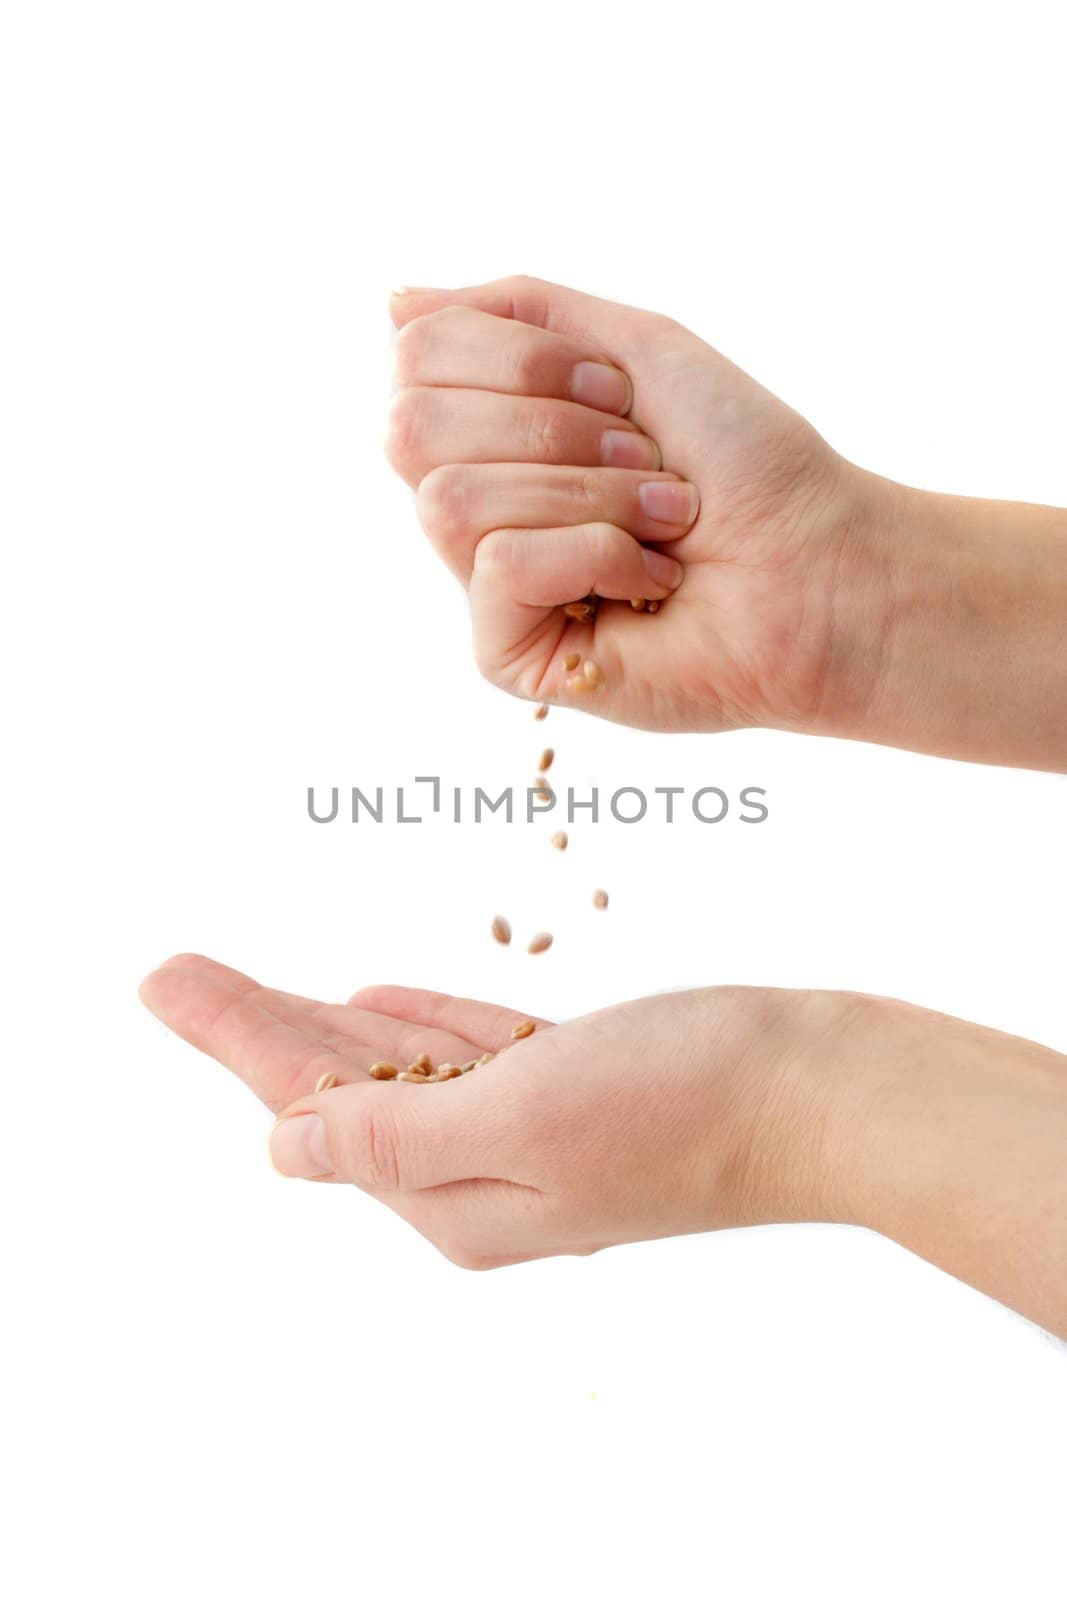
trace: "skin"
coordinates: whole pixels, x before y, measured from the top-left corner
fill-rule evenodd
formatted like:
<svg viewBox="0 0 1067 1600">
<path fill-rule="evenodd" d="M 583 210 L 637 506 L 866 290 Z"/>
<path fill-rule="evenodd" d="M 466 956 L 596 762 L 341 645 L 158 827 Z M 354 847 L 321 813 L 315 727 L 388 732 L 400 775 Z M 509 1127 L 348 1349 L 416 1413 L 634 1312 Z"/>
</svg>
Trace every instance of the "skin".
<svg viewBox="0 0 1067 1600">
<path fill-rule="evenodd" d="M 391 1207 L 459 1266 L 483 1269 L 560 1253 L 583 1254 L 628 1241 L 776 1221 L 830 1220 L 876 1228 L 1051 1329 L 1067 1335 L 1067 1059 L 1039 1046 L 892 1001 L 834 992 L 715 988 L 648 998 L 554 1026 L 544 1021 L 523 1041 L 511 1041 L 518 1012 L 421 990 L 373 987 L 336 1006 L 284 994 L 201 956 L 175 956 L 145 980 L 141 997 L 180 1036 L 233 1069 L 279 1117 L 271 1139 L 275 1165 L 287 1176 L 351 1183 Z M 496 1052 L 493 1061 L 454 1081 L 425 1085 L 372 1081 L 368 1068 L 383 1058 L 403 1067 L 424 1050 L 438 1065 Z M 338 1074 L 339 1086 L 315 1095 L 313 1086 L 326 1071 Z"/>
<path fill-rule="evenodd" d="M 527 277 L 456 290 L 410 289 L 393 295 L 398 385 L 386 445 L 391 464 L 417 491 L 417 513 L 433 545 L 469 590 L 476 661 L 491 681 L 524 698 L 563 703 L 645 729 L 708 731 L 763 726 L 885 743 L 970 760 L 1064 771 L 1067 759 L 1067 512 L 1044 507 L 963 499 L 905 488 L 844 461 L 809 424 L 693 333 L 670 319 Z M 562 659 L 570 651 L 593 656 L 605 670 L 606 685 L 592 694 L 569 680 Z M 668 522 L 642 505 L 642 485 L 684 484 Z M 592 624 L 569 621 L 559 607 L 593 592 L 606 599 Z M 666 601 L 654 617 L 622 604 L 633 597 Z"/>
<path fill-rule="evenodd" d="M 387 440 L 391 462 L 414 488 L 425 531 L 469 592 L 477 661 L 493 682 L 530 699 L 562 701 L 642 728 L 718 730 L 755 724 L 877 741 L 963 758 L 1067 771 L 1067 515 L 1044 508 L 959 500 L 906 489 L 845 463 L 808 424 L 693 334 L 670 320 L 523 277 L 461 291 L 407 290 L 394 297 L 399 385 Z M 399 987 L 366 989 L 341 1006 L 281 993 L 199 956 L 178 956 L 145 980 L 144 1002 L 181 1036 L 234 1069 L 277 1114 L 271 1154 L 283 1175 L 356 1185 L 393 1208 L 459 1265 L 481 1268 L 654 1237 L 774 1221 L 829 1220 L 871 1226 L 1065 1337 L 1067 1321 L 1067 1059 L 1039 1046 L 888 1000 L 850 994 L 721 988 L 650 998 L 511 1039 L 518 1013 L 468 1000 Z M 439 1064 L 494 1053 L 493 1061 L 445 1084 L 375 1083 L 368 1068 L 383 1057 L 403 1066 L 424 1050 Z M 562 666 L 568 650 L 599 661 L 607 681 L 591 693 Z M 593 592 L 606 600 L 590 622 L 569 621 L 560 608 Z M 635 598 L 667 602 L 652 616 L 623 603 Z M 336 1072 L 340 1087 L 313 1093 L 324 1072 Z"/>
</svg>

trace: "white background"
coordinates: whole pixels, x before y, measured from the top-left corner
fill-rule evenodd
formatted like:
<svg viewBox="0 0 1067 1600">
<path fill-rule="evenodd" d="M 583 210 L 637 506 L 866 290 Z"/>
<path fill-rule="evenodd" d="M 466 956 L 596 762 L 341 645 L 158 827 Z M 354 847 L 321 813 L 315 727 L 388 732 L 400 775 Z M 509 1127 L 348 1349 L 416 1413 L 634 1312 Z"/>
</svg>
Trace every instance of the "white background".
<svg viewBox="0 0 1067 1600">
<path fill-rule="evenodd" d="M 338 999 L 366 981 L 427 983 L 562 1016 L 660 988 L 718 981 L 856 987 L 897 995 L 1067 1048 L 1063 1003 L 1064 781 L 773 734 L 665 740 L 552 713 L 561 781 L 767 788 L 767 825 L 576 827 L 566 858 L 523 827 L 311 825 L 306 785 L 388 784 L 433 771 L 464 785 L 524 782 L 541 735 L 525 710 L 475 677 L 462 596 L 431 556 L 380 450 L 390 378 L 387 288 L 529 272 L 665 311 L 688 323 L 793 403 L 845 454 L 891 476 L 951 491 L 1064 502 L 1063 92 L 1056 6 L 435 4 L 6 3 L 0 36 L 4 595 L 6 799 L 5 1356 L 9 1592 L 17 1596 L 564 1595 L 1061 1596 L 1065 1372 L 1062 1345 L 874 1235 L 812 1227 L 705 1236 L 481 1275 L 462 1274 L 362 1196 L 278 1180 L 264 1156 L 269 1117 L 227 1073 L 167 1034 L 134 999 L 141 974 L 176 949 L 200 949 L 282 987 Z M 537 964 L 486 939 L 494 911 L 559 934 Z M 605 918 L 585 909 L 598 881 L 614 896 Z"/>
</svg>

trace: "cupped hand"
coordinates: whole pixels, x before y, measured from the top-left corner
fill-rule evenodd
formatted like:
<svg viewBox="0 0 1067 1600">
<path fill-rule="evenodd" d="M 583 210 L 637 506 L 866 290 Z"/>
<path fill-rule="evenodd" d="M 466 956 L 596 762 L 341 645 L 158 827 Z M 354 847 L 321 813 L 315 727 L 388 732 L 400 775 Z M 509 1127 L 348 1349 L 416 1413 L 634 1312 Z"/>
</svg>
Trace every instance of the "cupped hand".
<svg viewBox="0 0 1067 1600">
<path fill-rule="evenodd" d="M 879 654 L 882 574 L 879 557 L 861 560 L 870 478 L 845 463 L 803 419 L 678 322 L 534 279 L 513 278 L 456 291 L 413 289 L 393 295 L 398 383 L 386 448 L 393 466 L 417 491 L 417 511 L 431 542 L 469 590 L 477 663 L 490 680 L 525 698 L 576 705 L 614 720 L 654 729 L 711 729 L 760 724 L 814 731 L 859 695 Z M 595 659 L 606 681 L 595 690 L 566 659 L 574 654 Z M 573 618 L 562 609 L 593 594 L 604 599 L 592 619 Z M 630 600 L 663 602 L 655 614 L 632 608 Z"/>
<path fill-rule="evenodd" d="M 458 1264 L 482 1267 L 562 1253 L 580 1254 L 632 1240 L 815 1214 L 822 1205 L 806 1151 L 818 1148 L 821 1110 L 802 1067 L 813 1031 L 824 1047 L 828 1028 L 841 1020 L 840 997 L 755 989 L 708 989 L 645 999 L 555 1026 L 541 1021 L 527 1038 L 512 1040 L 520 1014 L 492 1005 L 419 990 L 392 987 L 364 989 L 347 1004 L 326 1004 L 267 988 L 204 957 L 176 956 L 150 975 L 140 991 L 148 1007 L 179 1035 L 234 1070 L 280 1118 L 271 1137 L 275 1165 L 288 1176 L 348 1181 L 388 1204 Z M 368 1069 L 383 1058 L 403 1068 L 420 1053 L 458 1065 L 492 1051 L 493 1060 L 453 1080 L 421 1085 L 371 1080 Z M 339 1085 L 316 1094 L 315 1084 L 330 1071 Z"/>
</svg>

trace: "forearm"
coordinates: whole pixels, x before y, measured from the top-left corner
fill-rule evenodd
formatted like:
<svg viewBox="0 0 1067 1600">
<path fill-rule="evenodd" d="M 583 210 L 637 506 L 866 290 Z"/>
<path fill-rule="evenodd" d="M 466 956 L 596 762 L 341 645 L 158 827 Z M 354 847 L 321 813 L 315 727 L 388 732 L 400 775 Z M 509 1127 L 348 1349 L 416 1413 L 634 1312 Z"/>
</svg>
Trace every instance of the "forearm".
<svg viewBox="0 0 1067 1600">
<path fill-rule="evenodd" d="M 853 579 L 849 555 L 842 557 L 844 599 L 837 612 L 837 640 L 843 689 L 828 711 L 836 734 L 960 759 L 1045 770 L 1067 771 L 1067 511 L 1034 505 L 974 500 L 923 492 L 860 473 L 852 501 L 848 539 L 865 571 Z"/>
<path fill-rule="evenodd" d="M 829 1215 L 868 1225 L 1067 1339 L 1067 1057 L 1027 1041 L 894 1002 L 862 1000 L 844 1028 L 848 1049 L 824 1072 L 828 1109 L 823 1146 L 824 1210 Z"/>
</svg>

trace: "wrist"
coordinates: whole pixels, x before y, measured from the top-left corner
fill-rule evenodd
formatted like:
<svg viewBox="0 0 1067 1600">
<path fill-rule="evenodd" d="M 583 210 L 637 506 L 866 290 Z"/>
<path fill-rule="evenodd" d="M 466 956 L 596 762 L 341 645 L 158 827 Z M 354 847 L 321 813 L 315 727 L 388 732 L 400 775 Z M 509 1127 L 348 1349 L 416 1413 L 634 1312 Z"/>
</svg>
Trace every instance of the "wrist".
<svg viewBox="0 0 1067 1600">
<path fill-rule="evenodd" d="M 1056 508 L 967 499 L 910 488 L 844 464 L 835 501 L 832 567 L 822 580 L 831 590 L 824 684 L 814 731 L 961 759 L 1053 770 L 1067 770 L 1067 665 L 1063 645 L 1067 621 L 1067 513 Z"/>
<path fill-rule="evenodd" d="M 850 991 L 753 991 L 777 996 L 778 1004 L 765 1018 L 764 1038 L 769 1054 L 769 1070 L 749 1119 L 743 1174 L 753 1220 L 839 1222 L 868 1227 L 895 1237 L 909 1231 L 907 1215 L 922 1215 L 950 1164 L 944 1146 L 946 1133 L 959 1119 L 970 1094 L 963 1057 L 979 1062 L 990 1054 L 986 1041 L 1003 1037 L 899 1001 Z"/>
<path fill-rule="evenodd" d="M 1043 1046 L 897 1001 L 861 996 L 807 996 L 808 1022 L 823 1029 L 818 1043 L 800 1056 L 794 1092 L 806 1106 L 807 1160 L 792 1156 L 792 1171 L 809 1174 L 796 1192 L 813 1219 L 862 1225 L 882 1234 L 1067 1337 L 1067 1058 Z"/>
<path fill-rule="evenodd" d="M 875 1091 L 870 1044 L 885 1032 L 880 1009 L 893 1005 L 864 995 L 822 990 L 745 990 L 762 1009 L 756 1015 L 763 1068 L 759 1073 L 746 1072 L 746 1094 L 735 1101 L 739 1111 L 733 1186 L 744 1222 L 831 1221 L 875 1226 L 875 1198 L 869 1194 L 855 1130 L 862 1127 Z"/>
<path fill-rule="evenodd" d="M 817 679 L 818 691 L 806 731 L 817 735 L 879 742 L 886 695 L 893 692 L 902 616 L 902 598 L 910 589 L 926 597 L 926 614 L 934 636 L 937 632 L 930 573 L 921 571 L 931 558 L 919 548 L 912 531 L 921 521 L 912 497 L 920 493 L 841 460 L 832 492 L 823 510 L 818 562 L 810 586 L 823 620 L 823 668 Z"/>
</svg>

